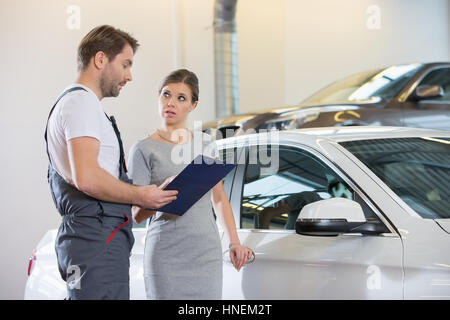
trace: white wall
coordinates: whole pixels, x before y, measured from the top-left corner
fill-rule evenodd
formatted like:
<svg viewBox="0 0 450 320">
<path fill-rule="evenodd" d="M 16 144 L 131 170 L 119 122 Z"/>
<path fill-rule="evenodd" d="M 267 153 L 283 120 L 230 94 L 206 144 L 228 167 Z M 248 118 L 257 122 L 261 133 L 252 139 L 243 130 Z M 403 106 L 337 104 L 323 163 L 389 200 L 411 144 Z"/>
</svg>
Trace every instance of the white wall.
<svg viewBox="0 0 450 320">
<path fill-rule="evenodd" d="M 287 10 L 286 1 L 262 0 L 238 0 L 236 16 L 236 21 L 238 48 L 238 57 L 239 109 L 241 113 L 279 105 L 285 103 L 285 87 L 287 78 L 285 77 L 286 35 L 286 14 Z"/>
<path fill-rule="evenodd" d="M 136 55 L 133 70 L 134 80 L 123 89 L 119 98 L 104 99 L 103 103 L 108 113 L 114 114 L 118 120 L 126 150 L 137 140 L 153 130 L 158 124 L 156 91 L 161 78 L 176 67 L 186 67 L 196 72 L 200 80 L 200 104 L 190 120 L 209 120 L 214 118 L 214 80 L 212 15 L 214 0 L 94 0 L 0 0 L 0 38 L 2 46 L 0 53 L 0 147 L 2 151 L 0 162 L 0 191 L 2 227 L 0 234 L 0 299 L 22 299 L 26 275 L 28 258 L 38 241 L 48 229 L 58 227 L 60 219 L 51 200 L 46 180 L 47 161 L 43 136 L 47 115 L 56 97 L 76 76 L 76 49 L 81 38 L 93 27 L 106 22 L 130 32 L 140 41 L 141 47 Z M 331 0 L 309 1 L 287 0 L 239 0 L 237 11 L 239 82 L 239 107 L 242 112 L 279 105 L 295 104 L 320 86 L 353 72 L 393 63 L 416 61 L 449 60 L 449 8 L 446 0 L 423 1 L 419 0 Z M 381 8 L 381 29 L 367 30 L 367 7 L 373 3 Z M 69 5 L 78 5 L 81 10 L 81 25 L 79 30 L 69 30 L 66 25 L 69 15 L 66 11 Z"/>
<path fill-rule="evenodd" d="M 338 79 L 357 72 L 386 65 L 411 62 L 445 61 L 449 60 L 449 2 L 445 0 L 424 1 L 420 0 L 319 0 L 311 1 L 289 0 L 239 0 L 237 14 L 239 76 L 239 111 L 246 112 L 280 105 L 295 105 L 318 89 Z M 367 24 L 374 15 L 366 10 L 375 4 L 380 10 L 380 29 L 368 29 Z"/>
</svg>

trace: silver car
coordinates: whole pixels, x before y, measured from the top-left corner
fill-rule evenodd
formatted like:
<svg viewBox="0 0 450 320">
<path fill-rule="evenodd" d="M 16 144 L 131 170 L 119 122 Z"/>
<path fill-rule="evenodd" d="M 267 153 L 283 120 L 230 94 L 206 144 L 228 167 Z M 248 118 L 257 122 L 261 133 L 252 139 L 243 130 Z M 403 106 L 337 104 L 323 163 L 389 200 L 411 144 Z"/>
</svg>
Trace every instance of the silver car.
<svg viewBox="0 0 450 320">
<path fill-rule="evenodd" d="M 433 130 L 391 127 L 333 127 L 253 134 L 217 141 L 224 161 L 238 163 L 237 167 L 224 178 L 224 185 L 232 206 L 241 242 L 254 250 L 254 258 L 238 273 L 230 263 L 226 249 L 228 242 L 221 229 L 224 264 L 223 299 L 450 299 L 450 132 Z M 40 242 L 30 262 L 28 280 L 25 293 L 25 299 L 62 299 L 65 295 L 65 283 L 59 277 L 54 249 L 55 230 L 51 230 Z M 143 247 L 145 239 L 145 228 L 134 228 L 136 240 L 132 253 L 130 274 L 131 299 L 145 299 L 143 275 Z"/>
</svg>

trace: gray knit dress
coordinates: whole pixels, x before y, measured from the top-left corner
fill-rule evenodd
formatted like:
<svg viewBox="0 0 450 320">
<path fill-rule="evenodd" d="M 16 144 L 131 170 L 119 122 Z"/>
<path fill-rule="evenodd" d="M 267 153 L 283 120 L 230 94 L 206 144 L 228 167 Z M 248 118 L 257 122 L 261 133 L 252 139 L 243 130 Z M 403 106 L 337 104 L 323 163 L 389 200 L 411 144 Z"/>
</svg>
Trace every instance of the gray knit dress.
<svg viewBox="0 0 450 320">
<path fill-rule="evenodd" d="M 199 300 L 214 299 L 221 299 L 222 293 L 222 256 L 220 239 L 216 223 L 213 215 L 211 199 L 211 191 L 209 191 L 182 216 L 165 213 L 159 211 L 152 217 L 147 231 L 144 255 L 144 276 L 147 299 L 172 299 L 176 300 L 187 299 Z M 217 150 L 213 139 L 209 135 L 195 131 L 193 140 L 187 144 L 176 145 L 160 142 L 148 137 L 137 142 L 130 151 L 129 167 L 133 183 L 137 185 L 161 184 L 167 178 L 178 174 L 200 153 L 210 157 L 217 156 Z"/>
</svg>

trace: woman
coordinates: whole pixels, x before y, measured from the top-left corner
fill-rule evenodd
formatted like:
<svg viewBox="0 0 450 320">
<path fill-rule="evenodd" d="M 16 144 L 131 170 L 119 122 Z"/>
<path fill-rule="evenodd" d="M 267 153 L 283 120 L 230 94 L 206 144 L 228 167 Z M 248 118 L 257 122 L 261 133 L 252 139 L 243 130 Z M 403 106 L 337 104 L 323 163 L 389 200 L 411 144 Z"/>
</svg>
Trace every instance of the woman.
<svg viewBox="0 0 450 320">
<path fill-rule="evenodd" d="M 237 234 L 232 210 L 221 181 L 191 207 L 184 215 L 178 216 L 166 213 L 151 211 L 136 207 L 132 209 L 133 217 L 137 223 L 142 223 L 146 218 L 153 217 L 147 231 L 144 255 L 144 274 L 147 299 L 221 299 L 222 291 L 222 252 L 220 240 L 213 214 L 212 207 L 223 227 L 229 240 L 230 258 L 238 272 L 251 256 L 251 250 L 241 245 Z M 185 69 L 181 69 L 173 72 L 166 77 L 159 90 L 159 114 L 162 119 L 160 127 L 147 137 L 137 142 L 130 151 L 130 172 L 134 183 L 140 185 L 156 184 L 162 187 L 168 183 L 168 178 L 177 175 L 197 156 L 196 150 L 205 150 L 206 146 L 215 146 L 213 139 L 208 135 L 201 132 L 192 133 L 186 127 L 187 115 L 195 109 L 198 103 L 198 80 L 195 74 Z M 201 142 L 201 147 L 193 146 Z M 179 161 L 180 157 L 185 161 Z"/>
</svg>

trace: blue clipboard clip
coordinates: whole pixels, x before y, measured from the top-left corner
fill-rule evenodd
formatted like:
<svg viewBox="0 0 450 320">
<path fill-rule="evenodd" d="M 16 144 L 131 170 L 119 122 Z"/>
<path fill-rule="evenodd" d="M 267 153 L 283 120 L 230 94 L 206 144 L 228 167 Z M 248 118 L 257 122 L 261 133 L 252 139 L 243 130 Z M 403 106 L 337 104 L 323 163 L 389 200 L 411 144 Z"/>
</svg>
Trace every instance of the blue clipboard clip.
<svg viewBox="0 0 450 320">
<path fill-rule="evenodd" d="M 158 209 L 147 209 L 181 216 L 194 204 L 227 175 L 232 170 L 236 167 L 236 164 L 227 164 L 217 159 L 214 159 L 203 155 L 199 155 L 163 189 L 166 190 L 177 190 L 178 192 L 177 199 L 166 205 Z"/>
</svg>

